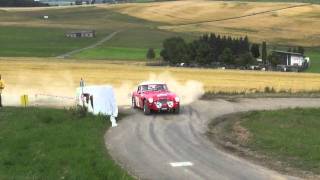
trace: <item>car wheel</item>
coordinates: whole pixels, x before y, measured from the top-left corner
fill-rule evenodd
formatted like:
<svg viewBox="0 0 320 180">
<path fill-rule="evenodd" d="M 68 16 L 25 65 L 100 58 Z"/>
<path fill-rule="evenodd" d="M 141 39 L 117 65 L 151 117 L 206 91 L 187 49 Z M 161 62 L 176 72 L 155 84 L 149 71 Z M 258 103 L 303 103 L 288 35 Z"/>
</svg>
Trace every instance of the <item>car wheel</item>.
<svg viewBox="0 0 320 180">
<path fill-rule="evenodd" d="M 147 102 L 145 99 L 144 104 L 143 108 L 144 106 L 143 110 L 145 115 L 149 115 L 150 114 L 150 110 L 147 104 Z"/>
<path fill-rule="evenodd" d="M 135 109 L 137 108 L 136 104 L 135 99 L 136 98 L 132 97 L 132 108 Z"/>
<path fill-rule="evenodd" d="M 174 113 L 177 114 L 181 113 L 180 112 L 180 106 L 178 106 L 178 107 L 174 109 Z"/>
</svg>

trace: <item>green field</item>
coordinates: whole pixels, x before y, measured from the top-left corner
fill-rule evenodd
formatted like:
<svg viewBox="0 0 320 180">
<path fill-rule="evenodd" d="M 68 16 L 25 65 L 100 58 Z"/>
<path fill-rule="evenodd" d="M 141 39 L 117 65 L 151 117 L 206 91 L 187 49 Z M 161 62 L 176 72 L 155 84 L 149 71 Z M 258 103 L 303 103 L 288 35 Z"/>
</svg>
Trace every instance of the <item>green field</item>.
<svg viewBox="0 0 320 180">
<path fill-rule="evenodd" d="M 127 60 L 146 60 L 146 55 L 148 48 L 154 48 L 156 51 L 157 58 L 160 57 L 160 48 L 161 50 L 163 40 L 170 37 L 177 36 L 181 36 L 189 40 L 193 39 L 192 35 L 181 33 L 180 34 L 172 32 L 160 30 L 152 28 L 133 28 L 131 29 L 123 30 L 110 40 L 99 46 L 93 49 L 87 50 L 75 55 L 74 58 L 89 59 L 104 59 Z"/>
<path fill-rule="evenodd" d="M 159 23 L 150 22 L 140 19 L 118 13 L 107 9 L 95 7 L 80 7 L 76 8 L 56 9 L 32 11 L 0 11 L 0 18 L 0 49 L 1 47 L 0 56 L 5 57 L 54 57 L 70 51 L 88 46 L 98 41 L 105 36 L 115 31 L 122 31 L 114 37 L 100 46 L 80 53 L 75 55 L 76 58 L 105 59 L 114 59 L 141 60 L 145 60 L 146 53 L 148 48 L 160 49 L 162 45 L 163 40 L 169 37 L 176 36 L 182 36 L 188 39 L 192 39 L 192 35 L 184 33 L 178 33 L 157 29 L 156 27 Z M 97 33 L 97 38 L 80 38 L 74 39 L 65 37 L 65 32 L 84 29 L 94 29 Z M 44 14 L 49 16 L 49 20 L 44 20 L 41 18 Z M 6 24 L 14 23 L 14 26 Z"/>
<path fill-rule="evenodd" d="M 319 50 L 313 49 L 315 50 L 311 50 L 306 52 L 306 56 L 310 57 L 311 62 L 311 66 L 310 67 L 307 71 L 307 72 L 320 73 L 320 48 Z"/>
<path fill-rule="evenodd" d="M 104 143 L 104 134 L 110 125 L 108 120 L 101 117 L 96 117 L 89 115 L 85 117 L 80 117 L 75 111 L 39 108 L 9 108 L 0 109 L 0 125 L 1 129 L 0 134 L 0 179 L 132 179 L 126 172 L 116 165 L 107 152 Z"/>
<path fill-rule="evenodd" d="M 241 124 L 243 126 L 252 134 L 248 144 L 249 148 L 271 157 L 276 160 L 279 160 L 288 163 L 292 166 L 319 174 L 320 172 L 320 123 L 319 119 L 320 113 L 320 109 L 292 109 L 272 111 L 251 112 L 243 116 Z"/>
<path fill-rule="evenodd" d="M 74 56 L 75 58 L 86 59 L 100 59 L 119 60 L 146 60 L 146 56 L 147 48 L 135 48 L 115 47 L 106 47 L 104 48 L 97 48 L 81 52 L 82 53 L 77 54 Z M 156 58 L 160 57 L 159 56 L 159 51 L 161 50 L 156 50 Z"/>
<path fill-rule="evenodd" d="M 26 27 L 0 27 L 0 56 L 7 57 L 52 57 L 57 56 L 66 52 L 74 50 L 83 47 L 87 46 L 93 43 L 98 39 L 101 38 L 102 34 L 99 34 L 97 38 L 90 39 L 90 38 L 83 39 L 79 38 L 75 39 L 65 37 L 65 32 L 70 30 L 55 28 Z"/>
</svg>

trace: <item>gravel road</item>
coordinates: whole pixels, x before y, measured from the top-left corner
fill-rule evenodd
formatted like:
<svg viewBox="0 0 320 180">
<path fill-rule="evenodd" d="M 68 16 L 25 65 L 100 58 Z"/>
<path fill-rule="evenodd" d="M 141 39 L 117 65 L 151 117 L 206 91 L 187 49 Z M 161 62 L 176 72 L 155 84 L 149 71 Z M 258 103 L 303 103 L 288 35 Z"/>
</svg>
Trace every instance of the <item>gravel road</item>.
<svg viewBox="0 0 320 180">
<path fill-rule="evenodd" d="M 214 118 L 231 113 L 255 110 L 266 110 L 293 107 L 320 107 L 320 99 L 313 98 L 308 99 L 304 98 L 264 98 L 260 99 L 242 99 L 235 101 L 218 100 L 210 101 L 198 101 L 186 106 L 184 106 L 180 115 L 160 114 L 145 116 L 140 110 L 127 110 L 133 113 L 122 120 L 117 128 L 113 128 L 108 131 L 105 136 L 105 140 L 106 146 L 110 153 L 116 161 L 134 175 L 141 179 L 207 179 L 233 179 L 237 180 L 242 179 L 298 179 L 298 178 L 281 174 L 258 165 L 253 164 L 246 160 L 226 153 L 218 149 L 212 142 L 207 139 L 206 133 L 208 129 L 208 123 Z M 174 162 L 184 162 L 180 166 L 174 167 Z"/>
</svg>

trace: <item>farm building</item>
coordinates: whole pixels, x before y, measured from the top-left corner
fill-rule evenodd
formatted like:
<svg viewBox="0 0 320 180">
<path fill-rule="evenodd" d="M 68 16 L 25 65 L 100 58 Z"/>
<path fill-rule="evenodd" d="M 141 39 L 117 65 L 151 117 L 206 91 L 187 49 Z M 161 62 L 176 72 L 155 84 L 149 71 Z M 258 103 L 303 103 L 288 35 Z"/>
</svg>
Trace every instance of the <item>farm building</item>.
<svg viewBox="0 0 320 180">
<path fill-rule="evenodd" d="M 96 36 L 96 34 L 94 30 L 84 30 L 82 31 L 76 31 L 68 32 L 66 33 L 66 37 L 75 38 L 87 37 L 92 38 Z"/>
<path fill-rule="evenodd" d="M 300 53 L 289 52 L 283 51 L 273 51 L 273 53 L 277 55 L 279 58 L 279 59 L 281 65 L 292 66 L 303 66 L 307 61 L 304 55 Z"/>
<path fill-rule="evenodd" d="M 287 68 L 294 67 L 298 69 L 296 70 L 301 70 L 306 69 L 309 65 L 309 58 L 304 56 L 304 55 L 300 53 L 281 51 L 275 51 L 277 50 L 271 52 L 279 58 L 279 64 L 278 66 L 286 67 Z"/>
</svg>

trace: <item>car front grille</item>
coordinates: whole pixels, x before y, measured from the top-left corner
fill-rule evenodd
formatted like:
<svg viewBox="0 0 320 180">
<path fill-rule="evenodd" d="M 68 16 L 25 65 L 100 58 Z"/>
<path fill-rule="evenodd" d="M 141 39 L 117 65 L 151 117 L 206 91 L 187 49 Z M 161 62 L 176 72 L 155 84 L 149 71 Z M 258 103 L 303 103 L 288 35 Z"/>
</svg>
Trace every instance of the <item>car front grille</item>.
<svg viewBox="0 0 320 180">
<path fill-rule="evenodd" d="M 161 99 L 157 101 L 159 102 L 163 105 L 168 103 L 166 102 L 169 100 L 165 99 Z"/>
</svg>

